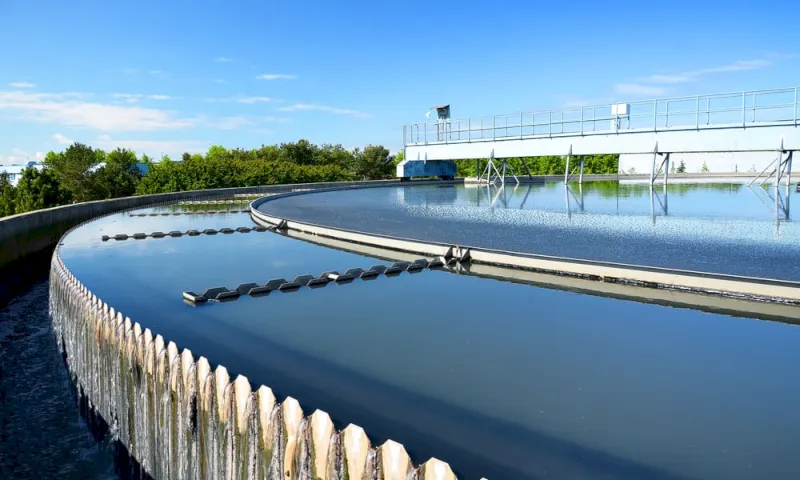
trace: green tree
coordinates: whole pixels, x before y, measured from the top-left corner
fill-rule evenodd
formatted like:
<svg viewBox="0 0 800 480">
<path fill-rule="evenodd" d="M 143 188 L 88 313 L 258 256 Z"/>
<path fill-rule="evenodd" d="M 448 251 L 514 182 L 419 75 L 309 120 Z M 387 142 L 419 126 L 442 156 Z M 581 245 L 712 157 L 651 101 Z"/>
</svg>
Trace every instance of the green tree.
<svg viewBox="0 0 800 480">
<path fill-rule="evenodd" d="M 677 173 L 684 173 L 686 172 L 686 168 L 684 160 L 681 160 L 677 169 Z"/>
<path fill-rule="evenodd" d="M 709 169 L 705 161 L 704 161 L 702 166 L 701 168 L 701 172 L 704 173 L 708 173 L 709 171 Z"/>
<path fill-rule="evenodd" d="M 15 206 L 16 188 L 11 183 L 9 174 L 3 170 L 0 174 L 0 217 L 9 216 L 15 214 Z"/>
<path fill-rule="evenodd" d="M 395 165 L 392 157 L 390 158 L 388 149 L 382 146 L 369 145 L 362 151 L 356 149 L 354 152 L 355 165 L 354 172 L 355 177 L 359 179 L 381 179 L 393 177 L 395 173 Z"/>
<path fill-rule="evenodd" d="M 141 178 L 141 174 L 137 165 L 138 161 L 135 153 L 129 150 L 119 148 L 105 155 L 105 164 L 90 175 L 89 181 L 92 189 L 92 199 L 108 199 L 133 195 Z"/>
<path fill-rule="evenodd" d="M 96 151 L 86 145 L 76 142 L 61 153 L 49 152 L 45 158 L 44 163 L 64 189 L 69 192 L 74 200 L 80 202 L 92 199 L 92 186 L 89 180 L 92 169 L 103 160 L 104 155 L 102 151 Z"/>
<path fill-rule="evenodd" d="M 34 168 L 26 168 L 23 172 L 16 188 L 15 209 L 17 213 L 21 213 L 39 209 L 46 208 L 68 203 L 70 196 L 69 192 L 63 189 L 59 183 L 55 175 L 50 169 L 46 168 L 40 171 Z"/>
</svg>

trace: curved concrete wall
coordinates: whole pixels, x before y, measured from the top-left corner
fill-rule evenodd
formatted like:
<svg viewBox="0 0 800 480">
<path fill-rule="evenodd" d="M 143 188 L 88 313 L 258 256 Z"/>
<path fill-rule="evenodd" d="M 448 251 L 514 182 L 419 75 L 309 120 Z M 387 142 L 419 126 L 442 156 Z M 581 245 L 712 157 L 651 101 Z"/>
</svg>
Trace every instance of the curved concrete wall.
<svg viewBox="0 0 800 480">
<path fill-rule="evenodd" d="M 0 218 L 0 268 L 9 263 L 26 255 L 43 250 L 55 244 L 68 229 L 79 223 L 101 215 L 118 211 L 162 203 L 222 196 L 233 196 L 238 194 L 273 193 L 291 191 L 295 189 L 314 189 L 335 186 L 390 184 L 398 182 L 396 179 L 386 181 L 317 183 L 262 186 L 181 192 L 130 197 L 81 203 L 56 207 Z"/>
<path fill-rule="evenodd" d="M 212 369 L 206 357 L 195 358 L 193 353 L 140 326 L 96 297 L 65 267 L 56 249 L 53 258 L 50 279 L 50 310 L 59 343 L 63 346 L 73 381 L 87 401 L 92 414 L 102 417 L 143 471 L 155 478 L 274 479 L 451 480 L 456 478 L 449 465 L 434 458 L 416 467 L 403 446 L 390 440 L 379 446 L 372 446 L 364 430 L 352 424 L 338 432 L 327 413 L 319 410 L 307 416 L 296 399 L 289 397 L 279 402 L 269 387 L 255 387 L 242 375 L 232 380 L 224 365 Z"/>
<path fill-rule="evenodd" d="M 255 221 L 264 226 L 271 226 L 373 247 L 428 256 L 439 256 L 493 266 L 509 267 L 547 274 L 567 276 L 605 282 L 717 295 L 743 299 L 800 305 L 800 282 L 747 277 L 651 267 L 580 259 L 502 251 L 470 246 L 445 244 L 343 229 L 308 223 L 266 214 L 258 210 L 259 206 L 267 202 L 290 196 L 306 194 L 312 192 L 292 192 L 254 200 L 251 205 L 251 214 Z M 330 188 L 316 191 L 335 191 L 343 188 Z"/>
<path fill-rule="evenodd" d="M 279 401 L 268 386 L 254 386 L 243 376 L 232 379 L 223 365 L 212 370 L 210 362 L 142 327 L 95 296 L 66 268 L 56 247 L 51 260 L 49 308 L 56 336 L 86 415 L 110 430 L 114 440 L 123 447 L 127 466 L 123 476 L 181 479 L 275 479 L 456 480 L 449 465 L 435 458 L 416 466 L 402 445 L 390 440 L 373 446 L 363 429 L 353 424 L 337 431 L 327 413 L 320 410 L 306 416 L 297 400 L 290 397 Z M 0 265 L 53 244 L 65 232 L 92 218 L 121 210 L 177 200 L 248 193 L 290 192 L 294 190 L 366 185 L 363 183 L 341 183 L 289 185 L 189 192 L 128 198 L 66 206 L 0 219 L 3 252 Z M 366 182 L 371 185 L 396 182 Z"/>
</svg>

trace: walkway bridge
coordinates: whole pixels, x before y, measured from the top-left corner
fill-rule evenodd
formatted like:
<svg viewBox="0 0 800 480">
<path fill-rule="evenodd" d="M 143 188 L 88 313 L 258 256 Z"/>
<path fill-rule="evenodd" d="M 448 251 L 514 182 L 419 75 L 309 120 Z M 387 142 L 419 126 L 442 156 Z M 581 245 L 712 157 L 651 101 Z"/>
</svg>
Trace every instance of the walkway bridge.
<svg viewBox="0 0 800 480">
<path fill-rule="evenodd" d="M 493 159 L 558 155 L 580 157 L 593 154 L 652 155 L 651 184 L 660 172 L 669 173 L 669 154 L 725 153 L 732 152 L 769 152 L 757 167 L 765 166 L 762 176 L 772 167 L 767 179 L 777 176 L 776 185 L 782 179 L 790 181 L 792 152 L 800 148 L 800 108 L 798 95 L 800 87 L 657 99 L 617 104 L 606 104 L 568 109 L 518 113 L 478 118 L 455 119 L 441 118 L 436 121 L 407 124 L 403 126 L 405 161 L 398 165 L 397 174 L 401 177 L 431 175 L 444 176 L 455 175 L 453 160 L 487 158 L 491 160 L 484 171 L 486 178 L 491 180 Z M 498 173 L 507 165 L 504 161 L 495 171 L 503 181 L 506 174 Z M 569 163 L 565 178 L 571 174 Z"/>
</svg>

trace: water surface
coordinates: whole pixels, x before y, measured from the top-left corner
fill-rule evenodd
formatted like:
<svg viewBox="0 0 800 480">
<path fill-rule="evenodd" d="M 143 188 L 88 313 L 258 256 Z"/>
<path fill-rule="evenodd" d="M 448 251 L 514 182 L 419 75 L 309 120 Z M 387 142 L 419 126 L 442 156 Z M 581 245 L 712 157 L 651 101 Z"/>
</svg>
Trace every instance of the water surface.
<svg viewBox="0 0 800 480">
<path fill-rule="evenodd" d="M 775 190 L 736 184 L 677 184 L 652 190 L 646 185 L 588 182 L 582 186 L 559 183 L 497 187 L 457 186 L 407 186 L 313 193 L 268 201 L 260 206 L 260 210 L 271 215 L 328 226 L 445 243 L 476 246 L 511 251 L 690 270 L 800 281 L 800 225 L 792 221 L 790 204 L 799 194 L 781 187 L 777 211 L 774 204 Z"/>
<path fill-rule="evenodd" d="M 88 224 L 66 237 L 61 254 L 68 268 L 93 292 L 143 326 L 237 374 L 245 374 L 254 385 L 267 384 L 280 396 L 296 396 L 309 414 L 317 407 L 329 412 L 340 429 L 351 422 L 363 426 L 376 444 L 390 438 L 403 443 L 417 462 L 435 456 L 449 462 L 461 478 L 519 479 L 548 478 L 635 478 L 784 479 L 800 478 L 800 460 L 794 447 L 800 439 L 800 417 L 794 412 L 799 401 L 800 327 L 433 271 L 325 287 L 193 307 L 181 302 L 181 292 L 269 279 L 386 263 L 377 259 L 326 248 L 268 232 L 242 234 L 101 242 L 102 233 L 245 226 L 251 221 L 246 215 L 196 217 L 130 217 L 122 213 Z M 343 200 L 345 217 L 363 207 L 373 214 L 362 229 L 375 224 L 407 229 L 408 236 L 437 233 L 436 222 L 406 223 L 402 208 L 437 208 L 432 198 L 471 195 L 467 189 L 430 189 L 433 194 L 386 188 L 358 191 L 366 195 Z M 336 197 L 327 206 L 331 218 L 340 216 Z M 406 201 L 406 192 L 428 202 Z"/>
</svg>

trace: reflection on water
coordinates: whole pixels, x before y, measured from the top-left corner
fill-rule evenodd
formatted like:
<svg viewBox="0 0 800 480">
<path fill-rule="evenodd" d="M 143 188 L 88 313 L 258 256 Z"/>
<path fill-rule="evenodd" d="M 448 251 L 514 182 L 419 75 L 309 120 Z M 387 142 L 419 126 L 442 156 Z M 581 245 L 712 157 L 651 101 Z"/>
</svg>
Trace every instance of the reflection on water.
<svg viewBox="0 0 800 480">
<path fill-rule="evenodd" d="M 269 201 L 258 207 L 263 211 L 280 217 L 343 228 L 432 241 L 531 253 L 691 270 L 793 280 L 800 278 L 800 224 L 791 221 L 790 202 L 797 193 L 782 186 L 778 190 L 737 184 L 674 184 L 670 186 L 611 182 L 588 182 L 566 186 L 560 182 L 499 187 L 482 185 L 446 186 L 407 186 L 344 192 L 321 192 Z"/>
</svg>

